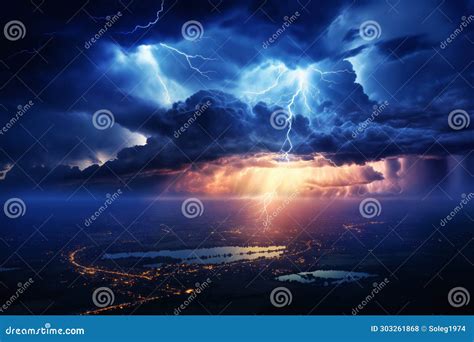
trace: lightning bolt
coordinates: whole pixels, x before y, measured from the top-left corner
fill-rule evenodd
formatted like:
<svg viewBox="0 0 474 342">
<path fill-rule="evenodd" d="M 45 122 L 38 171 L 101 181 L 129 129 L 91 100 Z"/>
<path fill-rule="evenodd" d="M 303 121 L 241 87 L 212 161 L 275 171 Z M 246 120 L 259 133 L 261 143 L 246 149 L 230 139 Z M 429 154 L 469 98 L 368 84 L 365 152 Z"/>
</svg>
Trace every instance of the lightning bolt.
<svg viewBox="0 0 474 342">
<path fill-rule="evenodd" d="M 157 11 L 156 15 L 156 19 L 152 21 L 145 25 L 136 25 L 134 29 L 132 31 L 124 32 L 119 32 L 119 33 L 127 35 L 135 33 L 138 29 L 146 29 L 156 24 L 160 19 L 160 14 L 163 12 L 164 8 L 164 0 L 162 0 L 160 10 Z"/>
<path fill-rule="evenodd" d="M 280 70 L 278 75 L 274 83 L 267 88 L 257 92 L 246 91 L 245 93 L 257 96 L 258 95 L 263 95 L 267 93 L 276 88 L 279 84 L 281 77 L 289 70 L 284 67 L 280 65 L 279 68 Z"/>
<path fill-rule="evenodd" d="M 269 212 L 268 214 L 268 206 L 272 203 L 274 198 L 276 195 L 276 191 L 272 191 L 274 192 L 270 192 L 263 195 L 262 204 L 262 209 L 259 218 L 265 217 L 263 221 L 264 229 L 265 230 L 269 228 L 271 224 Z"/>
<path fill-rule="evenodd" d="M 293 146 L 290 135 L 291 134 L 293 117 L 294 116 L 293 112 L 291 108 L 294 104 L 295 100 L 300 94 L 302 90 L 302 88 L 300 84 L 298 88 L 291 98 L 287 106 L 288 113 L 288 117 L 286 120 L 288 127 L 286 134 L 286 137 L 280 150 L 280 153 L 283 153 L 283 159 L 289 162 L 289 153 L 293 150 Z M 284 147 L 288 144 L 288 148 L 285 151 Z"/>
<path fill-rule="evenodd" d="M 314 110 L 314 103 L 318 101 L 321 92 L 317 82 L 322 82 L 330 84 L 339 84 L 329 76 L 345 73 L 355 73 L 348 69 L 329 71 L 320 70 L 316 65 L 312 64 L 305 68 L 290 69 L 283 63 L 278 63 L 253 70 L 250 75 L 244 75 L 244 84 L 247 88 L 249 84 L 261 82 L 266 82 L 269 78 L 274 80 L 271 84 L 259 90 L 250 91 L 246 90 L 242 92 L 244 93 L 251 104 L 261 101 L 268 100 L 267 103 L 272 103 L 286 110 L 287 114 L 286 119 L 286 130 L 285 139 L 280 149 L 280 161 L 291 162 L 290 154 L 292 153 L 294 146 L 292 139 L 293 121 L 295 116 L 298 112 L 319 120 L 317 114 Z M 264 230 L 268 229 L 271 224 L 271 215 L 269 212 L 270 205 L 274 202 L 277 195 L 277 189 L 279 185 L 275 183 L 275 191 L 264 194 L 260 202 L 261 206 L 259 220 L 263 219 L 264 225 Z M 319 80 L 311 77 L 319 74 Z"/>
<path fill-rule="evenodd" d="M 312 66 L 309 68 L 319 74 L 320 74 L 321 80 L 323 80 L 325 82 L 334 84 L 338 84 L 337 82 L 325 79 L 324 76 L 327 75 L 335 74 L 346 73 L 355 74 L 355 72 L 351 70 L 346 69 L 331 71 L 322 71 L 319 69 L 313 66 Z"/>
<path fill-rule="evenodd" d="M 206 74 L 211 73 L 215 71 L 202 71 L 198 68 L 193 65 L 192 62 L 193 59 L 200 59 L 205 61 L 209 61 L 216 60 L 215 58 L 209 58 L 198 54 L 194 55 L 190 55 L 183 52 L 179 50 L 164 43 L 160 43 L 160 47 L 161 46 L 181 55 L 184 56 L 188 64 L 191 69 L 197 72 L 202 76 L 210 80 L 211 78 Z"/>
<path fill-rule="evenodd" d="M 171 104 L 172 102 L 171 96 L 169 90 L 160 73 L 159 65 L 158 64 L 151 51 L 151 47 L 149 46 L 140 46 L 139 49 L 140 55 L 139 55 L 142 59 L 142 60 L 151 66 L 158 80 L 164 91 L 165 100 L 166 104 Z"/>
<path fill-rule="evenodd" d="M 319 123 L 319 120 L 310 102 L 310 98 L 316 101 L 320 92 L 319 88 L 309 82 L 309 77 L 314 73 L 319 74 L 320 81 L 331 84 L 339 84 L 327 77 L 343 73 L 355 73 L 351 70 L 346 69 L 331 71 L 324 71 L 318 68 L 313 64 L 304 69 L 290 69 L 282 63 L 279 63 L 276 77 L 273 83 L 264 89 L 257 91 L 246 91 L 243 93 L 257 100 L 270 99 L 273 103 L 286 109 L 288 115 L 286 119 L 287 129 L 284 141 L 280 150 L 283 160 L 290 161 L 290 154 L 294 147 L 291 139 L 292 125 L 296 110 L 303 109 L 308 116 L 314 116 Z M 284 93 L 274 98 L 276 94 L 271 92 L 278 91 L 279 88 Z M 289 93 L 284 91 L 287 88 L 291 89 Z"/>
<path fill-rule="evenodd" d="M 5 170 L 0 171 L 0 180 L 4 180 L 9 171 L 13 168 L 13 165 L 7 165 L 5 169 Z"/>
<path fill-rule="evenodd" d="M 171 104 L 172 102 L 172 100 L 168 89 L 166 85 L 162 79 L 159 73 L 157 73 L 157 77 L 165 92 L 166 102 L 167 104 Z"/>
</svg>

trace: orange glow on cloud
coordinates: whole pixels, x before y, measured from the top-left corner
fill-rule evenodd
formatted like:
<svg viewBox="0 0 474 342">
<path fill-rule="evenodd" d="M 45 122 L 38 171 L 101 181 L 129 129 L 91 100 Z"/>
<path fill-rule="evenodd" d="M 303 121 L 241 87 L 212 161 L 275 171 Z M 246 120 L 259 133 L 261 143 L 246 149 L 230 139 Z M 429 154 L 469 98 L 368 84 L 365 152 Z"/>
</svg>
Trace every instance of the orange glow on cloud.
<svg viewBox="0 0 474 342">
<path fill-rule="evenodd" d="M 239 156 L 226 157 L 212 162 L 202 163 L 186 173 L 174 187 L 174 191 L 186 193 L 199 193 L 207 195 L 256 196 L 269 193 L 286 196 L 297 192 L 299 196 L 343 196 L 360 195 L 366 192 L 391 191 L 399 186 L 385 176 L 388 174 L 386 161 L 371 162 L 365 165 L 351 165 L 337 166 L 320 155 L 315 155 L 308 159 L 297 158 L 290 161 L 278 161 L 278 154 L 259 154 L 245 157 Z"/>
</svg>

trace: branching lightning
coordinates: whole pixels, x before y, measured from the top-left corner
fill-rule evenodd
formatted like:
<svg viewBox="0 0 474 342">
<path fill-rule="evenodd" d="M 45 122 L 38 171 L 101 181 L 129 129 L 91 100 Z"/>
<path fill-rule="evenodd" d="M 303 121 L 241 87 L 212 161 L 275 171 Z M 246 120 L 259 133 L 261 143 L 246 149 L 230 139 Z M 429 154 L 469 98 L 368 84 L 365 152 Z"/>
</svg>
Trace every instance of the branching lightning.
<svg viewBox="0 0 474 342">
<path fill-rule="evenodd" d="M 287 68 L 281 65 L 280 64 L 279 69 L 280 69 L 277 77 L 274 83 L 267 88 L 260 91 L 254 92 L 250 91 L 246 91 L 245 94 L 259 95 L 263 95 L 269 92 L 274 89 L 279 85 L 280 79 L 288 70 Z"/>
<path fill-rule="evenodd" d="M 252 106 L 261 101 L 281 107 L 286 114 L 284 120 L 271 125 L 276 129 L 286 129 L 285 139 L 280 149 L 280 157 L 282 161 L 290 162 L 294 144 L 292 140 L 293 121 L 297 113 L 309 118 L 318 120 L 318 113 L 316 109 L 323 101 L 321 94 L 331 87 L 338 84 L 337 78 L 343 74 L 355 74 L 350 70 L 346 69 L 330 71 L 321 70 L 315 63 L 306 67 L 290 68 L 283 63 L 274 61 L 256 67 L 241 77 L 242 93 Z M 277 190 L 283 180 L 279 184 L 275 184 L 275 191 L 265 194 L 261 200 L 260 218 L 264 219 L 264 225 L 267 229 L 272 218 L 268 210 L 277 195 Z M 278 110 L 272 113 L 271 121 L 275 114 L 282 111 Z M 274 80 L 269 85 L 268 80 Z"/>
<path fill-rule="evenodd" d="M 163 89 L 165 98 L 165 104 L 171 104 L 172 100 L 169 89 L 166 84 L 161 75 L 159 66 L 157 62 L 152 53 L 152 47 L 143 45 L 139 47 L 139 58 L 144 62 L 149 65 L 150 65 Z"/>
<path fill-rule="evenodd" d="M 164 8 L 164 0 L 162 0 L 160 10 L 157 11 L 156 15 L 156 19 L 152 21 L 145 25 L 136 25 L 134 29 L 132 31 L 124 32 L 120 32 L 121 34 L 125 34 L 127 35 L 135 33 L 138 29 L 146 29 L 156 24 L 160 19 L 160 14 L 163 12 Z"/>
<path fill-rule="evenodd" d="M 212 61 L 217 59 L 205 57 L 201 55 L 198 54 L 194 55 L 190 55 L 183 52 L 179 50 L 164 43 L 160 43 L 160 47 L 161 46 L 181 55 L 184 56 L 188 64 L 191 69 L 197 72 L 202 76 L 208 79 L 210 79 L 211 78 L 207 75 L 215 71 L 203 71 L 201 70 L 197 67 L 192 64 L 192 60 L 195 59 L 200 59 L 206 61 Z"/>
<path fill-rule="evenodd" d="M 346 69 L 331 71 L 326 71 L 324 72 L 313 66 L 312 65 L 311 70 L 312 70 L 319 74 L 321 78 L 324 82 L 335 84 L 337 84 L 337 82 L 325 79 L 325 75 L 337 74 L 344 73 L 354 74 L 354 71 L 353 71 Z"/>
<path fill-rule="evenodd" d="M 260 90 L 243 92 L 253 103 L 265 100 L 271 104 L 280 106 L 285 109 L 287 113 L 286 126 L 287 128 L 285 138 L 280 151 L 285 161 L 290 161 L 290 154 L 293 149 L 293 143 L 291 139 L 292 125 L 295 114 L 300 113 L 309 117 L 318 119 L 317 113 L 313 110 L 319 102 L 318 99 L 320 94 L 320 90 L 317 86 L 318 82 L 323 82 L 333 85 L 338 83 L 328 77 L 344 73 L 354 73 L 353 71 L 346 69 L 331 71 L 323 71 L 313 64 L 305 68 L 290 69 L 284 63 L 276 63 L 256 70 L 252 76 L 253 78 L 245 80 L 247 83 L 258 82 L 269 77 L 275 77 L 275 81 L 268 86 Z M 319 79 L 315 79 L 315 75 L 319 75 Z M 269 71 L 272 75 L 267 75 Z"/>
</svg>

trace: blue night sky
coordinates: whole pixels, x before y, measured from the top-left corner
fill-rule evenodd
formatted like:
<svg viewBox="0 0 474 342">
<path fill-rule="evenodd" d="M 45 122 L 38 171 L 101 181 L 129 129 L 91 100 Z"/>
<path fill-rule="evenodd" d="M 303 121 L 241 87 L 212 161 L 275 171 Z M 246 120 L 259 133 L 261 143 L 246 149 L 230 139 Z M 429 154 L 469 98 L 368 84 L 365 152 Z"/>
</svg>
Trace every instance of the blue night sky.
<svg viewBox="0 0 474 342">
<path fill-rule="evenodd" d="M 231 194 L 258 193 L 252 181 L 274 177 L 301 177 L 303 193 L 319 195 L 351 195 L 369 192 L 424 195 L 439 183 L 446 192 L 467 192 L 467 186 L 472 190 L 474 167 L 474 123 L 468 123 L 474 112 L 473 92 L 474 80 L 474 1 L 468 1 L 263 1 L 159 1 L 95 1 L 85 4 L 73 1 L 62 7 L 46 2 L 38 7 L 27 1 L 11 2 L 7 13 L 2 13 L 2 26 L 12 20 L 20 20 L 26 31 L 24 38 L 12 40 L 1 37 L 0 74 L 0 126 L 4 127 L 0 136 L 0 170 L 8 171 L 0 184 L 0 191 L 11 194 L 17 191 L 72 191 L 81 185 L 88 191 L 119 186 L 145 192 Z M 96 129 L 93 113 L 106 108 L 115 123 L 107 129 Z M 8 128 L 20 105 L 25 106 L 30 100 L 34 104 Z M 465 123 L 453 130 L 449 115 L 453 110 Z M 271 125 L 275 112 L 283 115 L 282 128 Z"/>
</svg>

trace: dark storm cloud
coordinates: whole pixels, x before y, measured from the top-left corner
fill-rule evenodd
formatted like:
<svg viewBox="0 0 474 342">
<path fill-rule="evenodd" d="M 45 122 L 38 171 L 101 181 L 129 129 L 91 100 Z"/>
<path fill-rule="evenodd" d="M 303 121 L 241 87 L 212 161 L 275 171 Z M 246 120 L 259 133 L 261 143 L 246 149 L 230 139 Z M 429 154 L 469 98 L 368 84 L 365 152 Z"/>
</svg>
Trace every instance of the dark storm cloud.
<svg viewBox="0 0 474 342">
<path fill-rule="evenodd" d="M 1 136 L 0 166 L 4 167 L 20 159 L 2 185 L 45 183 L 85 181 L 99 183 L 117 179 L 116 175 L 134 177 L 139 172 L 145 172 L 157 182 L 166 181 L 168 171 L 182 169 L 195 160 L 206 161 L 230 155 L 280 150 L 287 131 L 274 130 L 269 123 L 271 113 L 279 107 L 268 101 L 251 105 L 232 92 L 242 71 L 268 60 L 281 60 L 290 68 L 303 67 L 313 63 L 325 63 L 329 69 L 347 69 L 359 73 L 343 75 L 333 84 L 320 84 L 320 101 L 313 118 L 295 112 L 291 135 L 295 153 L 305 156 L 315 152 L 324 154 L 337 164 L 358 163 L 394 156 L 429 153 L 433 155 L 466 154 L 474 148 L 472 125 L 463 131 L 454 131 L 448 126 L 447 115 L 456 107 L 472 113 L 473 66 L 469 64 L 472 46 L 462 35 L 438 54 L 434 50 L 457 26 L 436 14 L 426 19 L 426 26 L 419 24 L 432 8 L 428 2 L 400 3 L 397 14 L 381 3 L 342 1 L 313 2 L 291 2 L 225 1 L 214 7 L 207 1 L 166 1 L 161 19 L 148 30 L 138 30 L 130 35 L 121 33 L 154 20 L 161 3 L 133 2 L 128 9 L 119 2 L 98 1 L 81 8 L 84 3 L 72 2 L 67 6 L 47 2 L 37 11 L 29 2 L 9 4 L 6 19 L 21 19 L 27 26 L 26 39 L 13 43 L 3 39 L 0 70 L 1 95 L 0 126 L 10 120 L 17 106 L 33 99 L 35 104 L 10 131 Z M 189 90 L 187 96 L 169 106 L 162 105 L 153 99 L 164 94 L 148 84 L 152 69 L 141 69 L 132 57 L 142 43 L 154 47 L 153 55 L 164 67 L 168 78 Z M 166 42 L 191 54 L 203 54 L 216 60 L 200 64 L 214 72 L 211 82 L 190 71 L 183 57 L 159 47 L 159 42 Z M 188 20 L 199 20 L 204 26 L 204 38 L 199 42 L 185 42 L 181 35 L 181 25 Z M 378 20 L 382 28 L 381 38 L 374 42 L 363 41 L 359 35 L 359 23 L 369 19 Z M 91 123 L 92 113 L 105 107 L 115 114 L 115 127 L 99 132 Z M 85 50 L 84 43 L 104 25 L 104 17 L 121 11 L 123 15 L 97 43 Z M 267 49 L 262 49 L 262 43 L 280 29 L 285 19 L 298 11 L 301 15 Z M 197 105 L 208 101 L 212 104 L 178 139 L 174 135 L 195 113 Z M 472 8 L 467 2 L 462 4 L 443 4 L 443 10 L 455 19 L 467 14 Z M 388 108 L 378 115 L 354 138 L 353 134 L 371 115 L 373 106 L 386 100 L 390 103 Z M 75 166 L 81 161 L 99 163 L 99 152 L 112 159 L 100 167 L 95 164 L 81 171 Z M 133 132 L 148 137 L 145 146 L 134 146 Z M 124 51 L 128 65 L 121 65 L 117 59 L 117 51 Z M 344 60 L 351 57 L 357 59 L 361 67 Z M 34 53 L 41 47 L 40 56 Z M 469 26 L 466 36 L 473 31 Z M 413 16 L 418 10 L 420 18 Z"/>
<path fill-rule="evenodd" d="M 24 168 L 14 168 L 2 185 L 7 186 L 20 181 L 28 174 L 28 184 L 49 184 L 59 181 L 64 186 L 73 180 L 86 181 L 89 185 L 108 181 L 117 181 L 118 176 L 124 179 L 141 178 L 138 173 L 145 174 L 150 171 L 154 176 L 166 178 L 167 170 L 179 170 L 194 162 L 205 162 L 229 155 L 258 153 L 264 151 L 279 151 L 286 132 L 275 130 L 270 124 L 271 113 L 277 108 L 268 108 L 263 102 L 252 108 L 233 96 L 217 91 L 200 91 L 183 102 L 175 103 L 171 109 L 157 113 L 151 117 L 147 131 L 154 131 L 154 136 L 148 139 L 146 145 L 125 148 L 118 152 L 115 159 L 107 162 L 100 167 L 93 165 L 81 171 L 76 167 L 60 166 L 56 167 L 46 164 L 40 165 L 23 163 Z M 295 133 L 301 136 L 311 133 L 308 119 L 298 115 L 295 119 Z M 135 126 L 134 121 L 121 124 Z M 58 143 L 63 140 L 58 137 Z M 119 116 L 117 123 L 121 123 Z M 101 135 L 106 138 L 108 134 Z"/>
<path fill-rule="evenodd" d="M 431 42 L 426 36 L 419 35 L 415 36 L 400 37 L 386 41 L 384 41 L 377 45 L 381 52 L 386 55 L 390 59 L 394 60 L 398 59 L 402 59 L 412 54 L 422 52 L 420 51 L 431 49 L 437 43 Z"/>
</svg>

